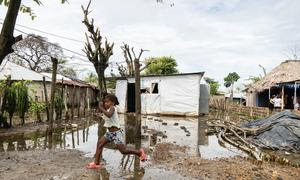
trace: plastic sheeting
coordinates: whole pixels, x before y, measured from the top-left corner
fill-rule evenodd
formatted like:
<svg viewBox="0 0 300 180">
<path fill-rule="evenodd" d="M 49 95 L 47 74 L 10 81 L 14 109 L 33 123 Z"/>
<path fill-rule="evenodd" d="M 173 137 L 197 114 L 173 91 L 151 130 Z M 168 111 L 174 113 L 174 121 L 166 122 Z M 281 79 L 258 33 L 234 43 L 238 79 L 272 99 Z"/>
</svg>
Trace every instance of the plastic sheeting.
<svg viewBox="0 0 300 180">
<path fill-rule="evenodd" d="M 161 104 L 160 106 L 161 100 L 160 95 L 156 94 L 143 94 L 142 93 L 141 98 L 142 114 L 157 114 L 161 112 L 161 108 L 160 110 Z"/>
<path fill-rule="evenodd" d="M 164 114 L 175 114 L 173 115 L 181 114 L 190 116 L 194 116 L 198 115 L 199 104 L 200 88 L 200 76 L 190 75 L 192 76 L 178 76 L 162 77 L 160 85 L 161 101 L 161 113 Z"/>
<path fill-rule="evenodd" d="M 263 126 L 269 126 L 269 129 L 255 136 L 250 139 L 253 143 L 258 145 L 264 148 L 276 150 L 295 151 L 300 151 L 300 117 L 294 114 L 289 111 L 285 111 L 283 112 L 277 113 L 264 119 L 259 120 L 250 122 L 243 125 L 243 127 L 252 128 L 257 128 Z"/>
<path fill-rule="evenodd" d="M 127 80 L 118 80 L 116 83 L 116 96 L 118 97 L 119 105 L 118 107 L 117 105 L 118 111 L 118 112 L 125 113 L 126 111 L 126 105 L 127 89 L 128 85 L 127 84 Z"/>
<path fill-rule="evenodd" d="M 144 77 L 141 78 L 141 88 L 144 89 L 146 88 L 150 90 L 151 93 L 147 94 L 142 94 L 141 100 L 142 112 L 144 114 L 165 114 L 176 115 L 197 116 L 199 107 L 200 85 L 201 74 L 192 74 L 194 75 L 170 76 Z M 127 91 L 127 83 L 134 83 L 134 78 L 128 78 L 128 80 L 118 80 L 116 87 L 116 94 L 118 98 L 120 103 L 119 108 L 120 112 L 126 113 Z M 155 86 L 157 86 L 153 84 L 158 84 L 158 93 L 152 93 Z"/>
</svg>

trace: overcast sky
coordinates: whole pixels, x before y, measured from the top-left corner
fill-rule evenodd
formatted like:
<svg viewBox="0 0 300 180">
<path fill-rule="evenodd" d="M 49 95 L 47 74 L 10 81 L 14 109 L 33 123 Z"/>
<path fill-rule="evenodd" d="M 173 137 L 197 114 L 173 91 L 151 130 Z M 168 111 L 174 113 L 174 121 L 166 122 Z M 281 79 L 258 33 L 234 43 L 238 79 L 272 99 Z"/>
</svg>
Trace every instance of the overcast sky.
<svg viewBox="0 0 300 180">
<path fill-rule="evenodd" d="M 171 56 L 177 60 L 179 69 L 183 73 L 205 71 L 207 76 L 214 78 L 223 84 L 223 78 L 230 72 L 237 72 L 241 77 L 240 84 L 250 76 L 257 76 L 263 72 L 258 65 L 263 65 L 269 71 L 286 59 L 290 49 L 299 45 L 300 37 L 300 25 L 299 21 L 300 13 L 300 0 L 170 0 L 161 5 L 154 0 L 94 0 L 91 5 L 92 12 L 90 16 L 95 18 L 95 25 L 99 26 L 103 35 L 110 41 L 115 43 L 114 54 L 110 60 L 115 62 L 123 61 L 120 45 L 124 42 L 134 46 L 137 50 L 141 48 L 151 50 L 142 57 L 157 56 Z M 60 0 L 43 1 L 43 7 L 32 4 L 31 0 L 22 0 L 26 4 L 31 5 L 37 17 L 33 22 L 27 14 L 20 14 L 16 23 L 30 27 L 83 41 L 85 28 L 82 22 L 81 4 L 87 5 L 88 0 L 69 0 L 69 4 L 59 5 Z M 16 28 L 25 32 L 38 34 L 46 37 L 52 42 L 58 43 L 64 47 L 82 54 L 83 43 L 62 39 L 16 26 Z M 89 65 L 74 65 L 81 77 L 86 71 L 94 69 Z M 6 7 L 0 7 L 0 22 L 5 17 Z M 82 64 L 89 64 L 74 58 L 74 62 Z M 65 55 L 72 56 L 73 54 L 65 51 Z M 169 6 L 174 2 L 175 6 Z"/>
</svg>

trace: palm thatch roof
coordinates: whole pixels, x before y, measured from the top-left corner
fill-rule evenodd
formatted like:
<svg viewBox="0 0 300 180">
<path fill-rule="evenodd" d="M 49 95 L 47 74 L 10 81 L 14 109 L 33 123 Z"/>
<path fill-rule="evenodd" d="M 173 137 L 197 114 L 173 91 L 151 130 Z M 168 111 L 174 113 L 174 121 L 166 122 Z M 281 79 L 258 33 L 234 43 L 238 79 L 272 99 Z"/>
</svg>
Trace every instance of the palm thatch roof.
<svg viewBox="0 0 300 180">
<path fill-rule="evenodd" d="M 248 86 L 248 91 L 256 91 L 260 92 L 266 89 L 268 89 L 276 85 L 281 83 L 292 82 L 300 80 L 300 60 L 289 60 L 282 62 L 280 65 L 275 68 L 259 81 L 252 84 Z"/>
</svg>

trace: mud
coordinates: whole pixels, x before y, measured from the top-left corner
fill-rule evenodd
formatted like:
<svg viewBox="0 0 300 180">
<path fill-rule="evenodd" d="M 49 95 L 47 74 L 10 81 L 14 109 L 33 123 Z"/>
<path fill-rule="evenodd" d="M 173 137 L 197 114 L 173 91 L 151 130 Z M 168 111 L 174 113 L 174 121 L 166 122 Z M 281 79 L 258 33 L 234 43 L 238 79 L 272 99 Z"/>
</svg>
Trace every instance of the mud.
<svg viewBox="0 0 300 180">
<path fill-rule="evenodd" d="M 144 163 L 140 163 L 138 158 L 131 156 L 127 156 L 123 155 L 110 145 L 104 148 L 102 161 L 105 166 L 100 170 L 89 170 L 84 167 L 91 161 L 94 154 L 97 140 L 106 131 L 101 127 L 104 125 L 95 118 L 83 119 L 72 122 L 79 124 L 75 128 L 71 128 L 66 130 L 61 128 L 54 133 L 53 141 L 43 133 L 43 129 L 48 125 L 44 124 L 28 124 L 23 127 L 16 127 L 10 130 L 0 130 L 0 179 L 273 179 L 296 179 L 300 174 L 299 169 L 272 163 L 267 163 L 259 164 L 255 161 L 248 160 L 247 155 L 233 147 L 229 147 L 225 148 L 219 144 L 215 135 L 210 136 L 206 136 L 207 127 L 206 122 L 210 117 L 198 118 L 181 118 L 144 116 L 142 122 L 142 139 L 135 139 L 136 127 L 134 121 L 134 117 L 121 115 L 120 119 L 125 138 L 126 145 L 130 148 L 143 147 L 148 154 L 149 160 Z M 222 114 L 212 114 L 217 118 L 224 118 Z M 238 117 L 237 122 L 242 119 Z M 235 120 L 232 116 L 230 120 Z"/>
<path fill-rule="evenodd" d="M 74 150 L 38 150 L 34 151 L 26 151 L 18 152 L 0 153 L 0 179 L 18 179 L 22 180 L 43 179 L 92 179 L 94 175 L 91 171 L 90 173 L 87 169 L 83 168 L 90 159 L 85 157 L 81 152 Z"/>
<path fill-rule="evenodd" d="M 168 144 L 157 144 L 154 150 L 154 161 L 157 163 L 163 164 L 169 169 L 177 171 L 180 174 L 184 176 L 199 179 L 278 179 L 298 179 L 300 176 L 300 168 L 296 168 L 273 163 L 263 162 L 265 163 L 259 163 L 256 161 L 246 158 L 236 156 L 232 158 L 218 158 L 211 160 L 205 159 L 198 157 L 184 156 L 186 147 L 181 147 L 176 145 Z"/>
</svg>

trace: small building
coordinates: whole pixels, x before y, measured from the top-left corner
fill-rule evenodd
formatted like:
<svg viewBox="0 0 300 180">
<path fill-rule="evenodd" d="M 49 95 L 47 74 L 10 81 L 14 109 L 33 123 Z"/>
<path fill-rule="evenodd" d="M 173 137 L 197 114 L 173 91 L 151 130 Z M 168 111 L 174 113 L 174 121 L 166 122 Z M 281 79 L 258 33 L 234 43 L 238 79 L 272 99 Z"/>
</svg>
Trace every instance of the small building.
<svg viewBox="0 0 300 180">
<path fill-rule="evenodd" d="M 48 98 L 50 101 L 52 74 L 50 73 L 40 73 L 36 72 L 14 63 L 6 60 L 0 66 L 0 80 L 5 80 L 9 75 L 12 81 L 19 81 L 24 80 L 28 81 L 29 96 L 33 99 L 37 99 L 40 102 L 44 102 L 45 100 L 43 80 L 43 77 L 45 77 L 46 87 Z M 98 91 L 96 87 L 94 86 L 78 80 L 73 80 L 58 74 L 57 75 L 57 87 L 60 88 L 62 83 L 62 79 L 64 79 L 63 84 L 65 87 L 65 94 L 68 100 L 67 104 L 70 105 L 71 103 L 71 96 L 74 90 L 75 94 L 74 97 L 76 98 L 75 102 L 75 106 L 79 103 L 86 94 L 89 99 L 89 104 L 93 104 L 97 103 L 97 99 L 96 99 Z"/>
<path fill-rule="evenodd" d="M 235 92 L 233 94 L 233 102 L 238 104 L 242 104 L 245 105 L 244 102 L 245 104 L 245 99 L 246 99 L 244 94 L 240 92 L 239 93 Z M 226 93 L 225 96 L 225 100 L 229 100 L 231 97 L 231 93 Z"/>
<path fill-rule="evenodd" d="M 30 97 L 34 99 L 37 97 L 39 101 L 42 101 L 44 98 L 43 75 L 41 74 L 21 66 L 14 63 L 6 60 L 0 65 L 0 80 L 5 80 L 9 76 L 12 81 L 19 81 L 24 80 L 29 81 L 28 83 L 28 87 L 29 91 L 28 92 Z M 51 93 L 50 92 L 51 86 L 51 78 L 47 77 L 45 77 L 46 86 L 47 92 Z"/>
<path fill-rule="evenodd" d="M 72 79 L 59 74 L 57 74 L 56 77 L 57 86 L 60 90 L 63 83 L 64 87 L 64 97 L 66 97 L 65 101 L 70 107 L 72 103 L 72 99 L 75 98 L 74 103 L 75 106 L 78 106 L 78 103 L 82 103 L 85 101 L 90 104 L 95 105 L 97 104 L 97 99 L 98 91 L 97 86 L 90 84 L 87 83 L 78 79 Z M 41 74 L 52 79 L 52 74 L 43 72 Z"/>
<path fill-rule="evenodd" d="M 209 97 L 209 86 L 206 84 L 200 84 L 201 80 L 205 72 L 199 72 L 197 73 L 191 73 L 167 75 L 157 75 L 141 76 L 141 102 L 142 114 L 150 114 L 173 115 L 196 116 L 203 113 L 203 114 L 208 113 Z M 126 113 L 135 112 L 135 77 L 118 77 L 116 84 L 116 95 L 119 100 L 119 112 Z"/>
<path fill-rule="evenodd" d="M 251 84 L 245 89 L 246 93 L 246 106 L 269 107 L 269 99 L 274 95 L 279 97 L 283 99 L 283 104 L 282 108 L 289 109 L 294 109 L 294 104 L 299 103 L 300 91 L 300 61 L 298 60 L 288 60 L 283 62 L 278 66 L 276 67 L 258 82 Z"/>
</svg>

